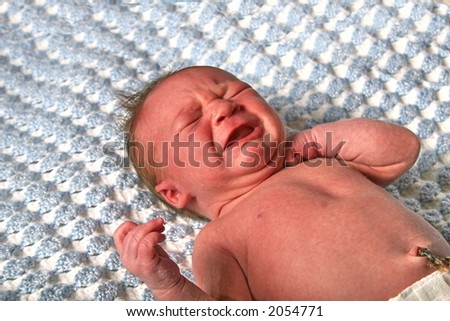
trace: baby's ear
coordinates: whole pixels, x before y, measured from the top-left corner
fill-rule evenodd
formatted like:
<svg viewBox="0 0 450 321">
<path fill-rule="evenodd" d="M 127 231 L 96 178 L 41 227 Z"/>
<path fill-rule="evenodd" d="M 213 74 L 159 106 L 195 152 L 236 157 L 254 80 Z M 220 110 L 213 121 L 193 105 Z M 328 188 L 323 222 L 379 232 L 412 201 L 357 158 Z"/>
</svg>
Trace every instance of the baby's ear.
<svg viewBox="0 0 450 321">
<path fill-rule="evenodd" d="M 163 180 L 155 186 L 156 192 L 160 193 L 165 200 L 170 204 L 177 208 L 184 208 L 190 200 L 191 196 L 189 194 L 182 191 L 177 188 L 172 182 L 167 180 Z"/>
</svg>

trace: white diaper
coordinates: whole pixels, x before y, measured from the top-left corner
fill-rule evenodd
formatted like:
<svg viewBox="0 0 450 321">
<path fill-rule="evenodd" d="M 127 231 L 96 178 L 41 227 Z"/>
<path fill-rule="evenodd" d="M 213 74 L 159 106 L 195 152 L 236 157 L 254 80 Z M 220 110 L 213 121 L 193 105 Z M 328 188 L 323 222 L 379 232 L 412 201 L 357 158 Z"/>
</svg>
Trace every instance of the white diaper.
<svg viewBox="0 0 450 321">
<path fill-rule="evenodd" d="M 418 300 L 427 301 L 450 301 L 450 272 L 445 273 L 443 272 L 437 271 L 416 282 L 404 290 L 398 295 L 389 301 L 420 301 Z"/>
</svg>

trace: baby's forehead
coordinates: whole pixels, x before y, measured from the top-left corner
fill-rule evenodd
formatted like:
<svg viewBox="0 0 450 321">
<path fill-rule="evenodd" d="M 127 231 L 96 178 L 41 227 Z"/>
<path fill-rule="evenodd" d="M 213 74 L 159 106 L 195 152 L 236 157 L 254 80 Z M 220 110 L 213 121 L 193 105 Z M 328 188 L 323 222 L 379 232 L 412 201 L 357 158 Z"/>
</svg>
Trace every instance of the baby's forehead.
<svg viewBox="0 0 450 321">
<path fill-rule="evenodd" d="M 168 115 L 173 115 L 173 111 L 174 105 L 178 105 L 178 102 L 188 97 L 192 92 L 196 92 L 200 88 L 205 89 L 220 88 L 225 87 L 231 82 L 240 81 L 237 77 L 226 71 L 215 67 L 205 67 L 189 67 L 176 72 L 168 76 L 155 87 L 145 98 L 144 105 L 139 116 L 138 122 L 150 125 L 150 120 L 146 119 L 151 117 L 153 125 L 156 125 L 154 120 L 162 120 Z"/>
<path fill-rule="evenodd" d="M 238 80 L 238 78 L 232 74 L 224 70 L 218 68 L 212 67 L 188 67 L 190 68 L 183 69 L 175 73 L 171 76 L 165 80 L 171 80 L 171 77 L 174 82 L 180 81 L 184 82 L 187 80 L 204 82 L 207 84 L 220 84 L 224 83 L 235 80 L 234 81 Z M 186 85 L 190 85 L 187 82 Z"/>
<path fill-rule="evenodd" d="M 172 74 L 166 78 L 151 92 L 147 96 L 146 100 L 150 101 L 154 100 L 165 101 L 170 100 L 176 96 L 178 98 L 191 92 L 200 89 L 218 88 L 225 87 L 231 82 L 239 82 L 240 80 L 232 74 L 224 70 L 213 67 L 188 67 Z"/>
</svg>

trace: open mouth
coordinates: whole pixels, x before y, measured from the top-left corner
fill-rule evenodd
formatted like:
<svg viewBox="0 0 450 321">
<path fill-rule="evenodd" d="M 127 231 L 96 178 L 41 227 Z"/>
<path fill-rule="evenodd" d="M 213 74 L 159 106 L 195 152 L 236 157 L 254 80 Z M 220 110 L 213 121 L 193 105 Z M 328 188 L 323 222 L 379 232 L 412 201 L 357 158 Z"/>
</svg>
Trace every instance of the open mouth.
<svg viewBox="0 0 450 321">
<path fill-rule="evenodd" d="M 243 125 L 234 130 L 229 137 L 225 146 L 225 149 L 234 146 L 240 142 L 242 140 L 249 136 L 255 129 L 254 127 L 246 125 Z"/>
</svg>

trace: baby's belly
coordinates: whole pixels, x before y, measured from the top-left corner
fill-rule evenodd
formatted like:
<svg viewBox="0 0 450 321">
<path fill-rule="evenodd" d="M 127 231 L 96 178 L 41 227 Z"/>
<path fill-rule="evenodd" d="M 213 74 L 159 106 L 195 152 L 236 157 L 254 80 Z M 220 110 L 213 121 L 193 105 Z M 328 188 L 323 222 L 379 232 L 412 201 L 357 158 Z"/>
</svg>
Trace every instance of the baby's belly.
<svg viewBox="0 0 450 321">
<path fill-rule="evenodd" d="M 406 208 L 382 189 L 368 182 L 365 178 L 355 177 L 352 186 L 348 184 L 349 176 L 344 184 L 340 184 L 338 177 L 329 177 L 334 183 L 321 185 L 320 178 L 310 182 L 305 178 L 300 185 L 293 184 L 289 188 L 278 191 L 271 190 L 272 195 L 278 196 L 278 202 L 263 201 L 245 223 L 251 225 L 246 231 L 251 231 L 247 241 L 246 266 L 249 284 L 256 299 L 315 300 L 341 299 L 345 300 L 358 299 L 383 300 L 394 296 L 411 284 L 434 271 L 428 267 L 426 258 L 410 255 L 416 247 L 429 247 L 441 256 L 450 255 L 450 247 L 438 232 L 417 215 Z M 264 199 L 270 199 L 267 195 Z"/>
</svg>

